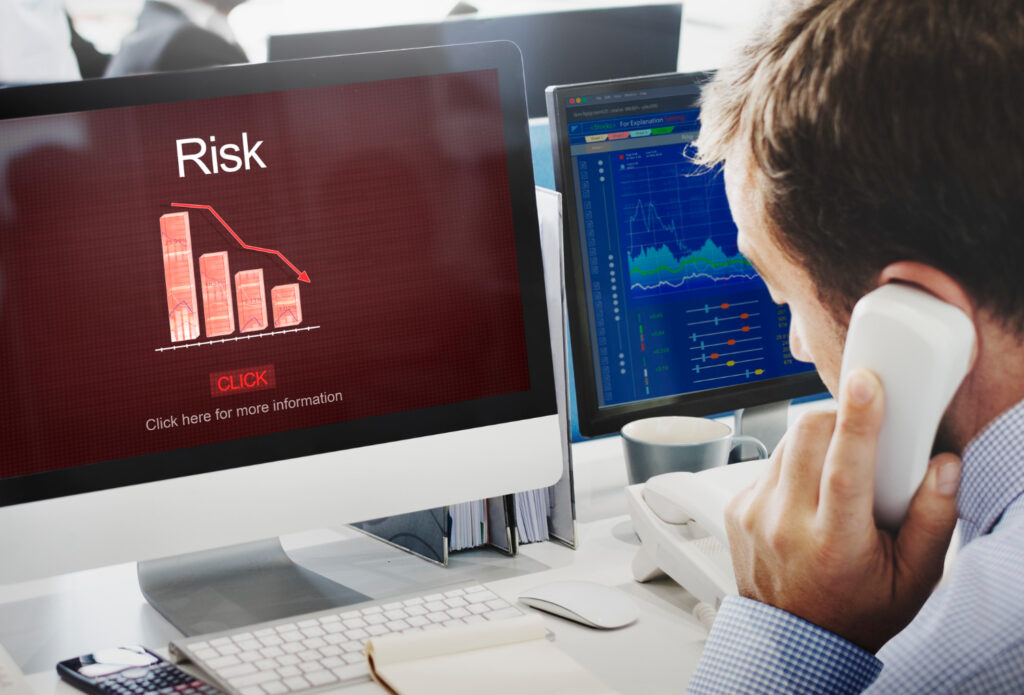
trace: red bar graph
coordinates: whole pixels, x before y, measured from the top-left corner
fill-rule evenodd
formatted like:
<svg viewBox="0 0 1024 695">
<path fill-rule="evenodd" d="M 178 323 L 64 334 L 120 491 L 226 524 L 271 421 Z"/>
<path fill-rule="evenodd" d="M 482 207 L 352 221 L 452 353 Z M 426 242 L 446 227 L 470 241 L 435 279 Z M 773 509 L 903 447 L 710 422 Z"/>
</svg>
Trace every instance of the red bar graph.
<svg viewBox="0 0 1024 695">
<path fill-rule="evenodd" d="M 267 312 L 265 287 L 262 269 L 241 270 L 235 274 L 235 288 L 238 312 L 239 331 L 243 333 L 262 330 L 267 327 Z"/>
<path fill-rule="evenodd" d="M 188 212 L 163 214 L 160 219 L 165 284 L 171 341 L 176 342 L 191 340 L 199 337 L 200 333 L 195 276 L 192 260 L 192 248 Z"/>
<path fill-rule="evenodd" d="M 280 285 L 271 288 L 271 302 L 274 325 L 277 328 L 300 325 L 302 321 L 302 314 L 300 294 L 300 285 L 296 283 Z"/>
<path fill-rule="evenodd" d="M 227 251 L 222 251 L 200 255 L 199 263 L 206 335 L 212 337 L 228 335 L 234 332 L 235 328 L 228 255 Z"/>
</svg>

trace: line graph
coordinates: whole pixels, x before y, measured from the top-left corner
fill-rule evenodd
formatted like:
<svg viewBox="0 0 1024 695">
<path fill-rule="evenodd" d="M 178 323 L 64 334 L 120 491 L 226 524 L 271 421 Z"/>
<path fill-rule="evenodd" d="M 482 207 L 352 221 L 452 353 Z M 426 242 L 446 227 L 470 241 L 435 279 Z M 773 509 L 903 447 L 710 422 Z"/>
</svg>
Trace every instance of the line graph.
<svg viewBox="0 0 1024 695">
<path fill-rule="evenodd" d="M 171 203 L 172 207 L 199 209 L 208 210 L 215 218 L 236 241 L 243 249 L 270 254 L 276 256 L 295 272 L 298 280 L 309 284 L 311 281 L 306 271 L 301 271 L 279 250 L 260 247 L 247 244 L 241 238 L 216 211 L 212 206 L 203 204 L 179 203 Z"/>
<path fill-rule="evenodd" d="M 736 229 L 731 217 L 720 176 L 695 175 L 696 169 L 687 156 L 687 146 L 673 145 L 648 148 L 622 156 L 616 164 L 615 181 L 619 221 L 629 273 L 630 293 L 631 297 L 650 297 L 703 288 L 718 288 L 759 281 L 758 275 L 736 247 Z"/>
</svg>

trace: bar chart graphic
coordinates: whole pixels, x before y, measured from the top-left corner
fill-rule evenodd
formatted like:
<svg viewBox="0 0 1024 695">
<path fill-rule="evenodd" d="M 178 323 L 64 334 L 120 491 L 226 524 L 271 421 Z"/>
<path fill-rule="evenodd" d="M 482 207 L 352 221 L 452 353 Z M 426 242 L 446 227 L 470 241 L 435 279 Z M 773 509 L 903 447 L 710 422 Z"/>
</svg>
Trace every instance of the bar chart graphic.
<svg viewBox="0 0 1024 695">
<path fill-rule="evenodd" d="M 200 333 L 195 274 L 192 259 L 192 246 L 188 212 L 163 215 L 160 219 L 160 226 L 163 254 L 164 273 L 171 341 L 176 342 L 192 340 L 199 337 Z"/>
<path fill-rule="evenodd" d="M 232 298 L 228 255 L 226 251 L 200 255 L 199 262 L 206 335 L 210 337 L 229 335 L 235 331 L 234 310 L 232 304 Z"/>
<path fill-rule="evenodd" d="M 159 219 L 164 270 L 164 280 L 171 342 L 173 346 L 157 348 L 158 351 L 236 340 L 252 337 L 312 330 L 320 326 L 304 326 L 300 282 L 277 285 L 267 290 L 263 268 L 242 268 L 233 272 L 228 250 L 219 250 L 194 257 L 189 211 L 163 214 Z M 246 245 L 209 206 L 175 204 L 176 206 L 208 209 L 243 248 L 277 255 L 292 269 L 299 272 L 280 252 Z M 303 271 L 296 276 L 299 281 L 309 283 L 308 275 Z M 194 343 L 204 336 L 220 339 Z M 270 327 L 283 330 L 266 331 Z M 202 306 L 197 300 L 201 294 Z M 198 259 L 198 276 L 195 268 Z"/>
<path fill-rule="evenodd" d="M 271 301 L 274 325 L 275 328 L 298 325 L 302 320 L 302 315 L 300 295 L 300 288 L 297 282 L 292 284 L 275 286 L 271 292 Z"/>
</svg>

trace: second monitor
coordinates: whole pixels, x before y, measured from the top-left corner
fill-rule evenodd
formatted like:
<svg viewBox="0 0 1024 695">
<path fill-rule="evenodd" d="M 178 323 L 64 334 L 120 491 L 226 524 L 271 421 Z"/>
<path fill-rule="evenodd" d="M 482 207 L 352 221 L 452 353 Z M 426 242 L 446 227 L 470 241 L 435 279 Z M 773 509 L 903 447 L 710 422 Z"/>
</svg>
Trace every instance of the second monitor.
<svg viewBox="0 0 1024 695">
<path fill-rule="evenodd" d="M 737 230 L 728 207 L 720 169 L 708 172 L 691 161 L 692 143 L 700 129 L 698 99 L 707 72 L 607 81 L 551 88 L 547 92 L 555 161 L 555 182 L 564 199 L 566 282 L 580 431 L 587 437 L 615 432 L 632 419 L 655 415 L 709 415 L 818 393 L 825 390 L 812 365 L 795 360 L 789 349 L 789 310 L 773 303 L 763 282 L 736 247 Z"/>
</svg>

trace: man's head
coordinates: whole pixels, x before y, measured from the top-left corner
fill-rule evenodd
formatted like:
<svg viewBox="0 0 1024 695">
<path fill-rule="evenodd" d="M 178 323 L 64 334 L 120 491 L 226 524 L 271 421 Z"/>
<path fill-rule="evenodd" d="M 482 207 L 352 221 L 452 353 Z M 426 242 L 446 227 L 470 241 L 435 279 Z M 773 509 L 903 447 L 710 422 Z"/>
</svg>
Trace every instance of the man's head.
<svg viewBox="0 0 1024 695">
<path fill-rule="evenodd" d="M 936 271 L 962 289 L 972 304 L 1013 333 L 1024 334 L 1024 102 L 1024 6 L 1016 0 L 800 0 L 774 15 L 731 66 L 721 71 L 705 94 L 698 150 L 705 164 L 726 163 L 726 181 L 743 248 L 762 272 L 778 300 L 789 302 L 794 314 L 794 354 L 814 360 L 832 390 L 849 313 L 858 298 L 886 280 L 886 269 L 906 260 Z"/>
</svg>

